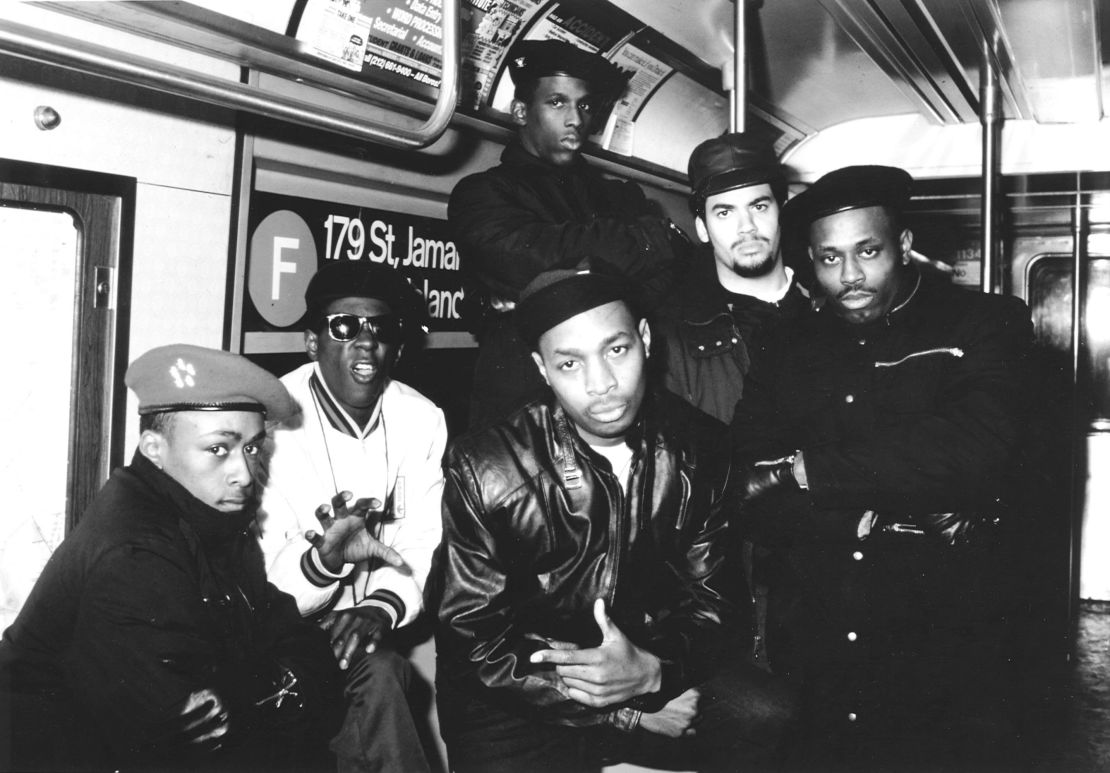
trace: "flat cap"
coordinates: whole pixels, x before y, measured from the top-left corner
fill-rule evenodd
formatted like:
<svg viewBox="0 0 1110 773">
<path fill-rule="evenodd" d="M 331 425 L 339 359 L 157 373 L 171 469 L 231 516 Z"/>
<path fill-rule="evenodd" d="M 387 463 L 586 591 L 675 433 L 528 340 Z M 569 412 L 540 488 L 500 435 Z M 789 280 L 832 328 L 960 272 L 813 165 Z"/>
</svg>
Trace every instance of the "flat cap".
<svg viewBox="0 0 1110 773">
<path fill-rule="evenodd" d="M 624 278 L 609 264 L 597 258 L 584 258 L 575 268 L 550 270 L 541 273 L 523 289 L 516 307 L 516 318 L 522 337 L 528 345 L 534 347 L 544 333 L 559 324 L 585 311 L 616 301 L 629 302 L 628 280 Z"/>
<path fill-rule="evenodd" d="M 516 86 L 547 76 L 564 75 L 581 79 L 589 83 L 592 91 L 604 98 L 615 99 L 622 94 L 633 74 L 616 66 L 599 54 L 587 51 L 564 41 L 552 40 L 524 40 L 514 45 L 508 55 L 509 75 Z"/>
<path fill-rule="evenodd" d="M 769 145 L 742 133 L 729 133 L 724 135 L 704 141 L 695 148 L 689 160 L 688 173 L 693 199 L 700 200 L 720 192 L 762 183 L 785 185 L 784 171 Z"/>
<path fill-rule="evenodd" d="M 805 191 L 788 201 L 783 209 L 781 217 L 784 229 L 807 228 L 816 220 L 838 212 L 882 205 L 902 212 L 910 198 L 914 178 L 901 168 L 873 165 L 843 167 L 824 175 Z"/>
<path fill-rule="evenodd" d="M 341 298 L 374 298 L 388 303 L 393 313 L 401 318 L 406 331 L 412 332 L 427 324 L 427 312 L 422 296 L 398 271 L 386 265 L 366 260 L 339 260 L 325 263 L 310 280 L 305 295 L 309 324 L 313 324 L 330 303 Z"/>
<path fill-rule="evenodd" d="M 218 350 L 186 344 L 173 344 L 152 349 L 135 360 L 126 371 L 125 382 L 139 397 L 139 415 L 180 411 L 244 411 L 264 413 L 271 419 L 283 419 L 296 412 L 296 404 L 278 378 L 240 355 Z"/>
</svg>

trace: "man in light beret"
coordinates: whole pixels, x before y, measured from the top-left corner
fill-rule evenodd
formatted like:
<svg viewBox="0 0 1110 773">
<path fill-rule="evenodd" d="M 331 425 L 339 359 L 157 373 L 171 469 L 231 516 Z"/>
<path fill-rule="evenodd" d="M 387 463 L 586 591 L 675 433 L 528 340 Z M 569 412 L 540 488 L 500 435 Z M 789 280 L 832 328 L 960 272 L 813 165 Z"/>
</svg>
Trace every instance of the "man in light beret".
<svg viewBox="0 0 1110 773">
<path fill-rule="evenodd" d="M 628 301 L 624 279 L 596 264 L 542 273 L 524 291 L 516 311 L 523 339 L 531 347 L 533 363 L 549 388 L 548 396 L 456 442 L 448 453 L 444 505 L 444 542 L 436 565 L 438 697 L 441 727 L 454 771 L 588 771 L 621 759 L 710 770 L 756 770 L 769 762 L 794 709 L 790 697 L 773 677 L 741 661 L 714 673 L 735 638 L 750 634 L 750 594 L 727 595 L 739 582 L 726 562 L 724 496 L 730 473 L 725 426 L 665 390 L 649 390 L 645 370 L 651 343 L 650 329 Z"/>
<path fill-rule="evenodd" d="M 542 393 L 543 387 L 509 314 L 525 286 L 544 270 L 573 267 L 584 255 L 601 254 L 638 288 L 640 305 L 650 311 L 669 290 L 685 259 L 689 239 L 651 203 L 637 184 L 605 178 L 582 159 L 582 147 L 611 103 L 622 95 L 629 77 L 599 54 L 588 52 L 562 41 L 520 41 L 507 53 L 507 64 L 516 89 L 510 110 L 518 138 L 503 151 L 500 166 L 464 178 L 453 190 L 448 207 L 449 225 L 461 253 L 472 308 L 482 305 L 482 318 L 476 326 L 480 344 L 472 394 L 470 426 L 484 426 Z"/>
<path fill-rule="evenodd" d="M 273 446 L 258 521 L 270 580 L 295 598 L 301 613 L 327 630 L 335 657 L 346 676 L 346 717 L 331 744 L 341 771 L 427 771 L 429 767 L 410 703 L 415 683 L 411 663 L 392 646 L 421 612 L 424 583 L 441 536 L 442 459 L 447 433 L 443 412 L 427 398 L 391 375 L 404 348 L 420 345 L 427 316 L 423 298 L 394 268 L 366 261 L 330 261 L 318 270 L 306 287 L 305 348 L 309 361 L 281 378 L 299 407 L 272 430 Z M 366 554 L 343 553 L 326 531 L 309 545 L 304 538 L 320 530 L 317 506 L 330 501 L 332 514 L 366 513 L 377 540 Z"/>
<path fill-rule="evenodd" d="M 1018 298 L 978 293 L 921 273 L 910 254 L 913 238 L 905 216 L 913 179 L 903 169 L 859 165 L 830 172 L 785 205 L 783 225 L 805 236 L 823 304 L 784 329 L 751 371 L 733 422 L 743 525 L 750 536 L 773 551 L 767 626 L 769 658 L 775 668 L 802 684 L 808 724 L 797 748 L 803 768 L 883 771 L 1016 769 L 1012 686 L 1018 682 L 1007 647 L 1015 615 L 1014 511 L 1002 503 L 1020 472 L 1017 463 L 1027 429 L 1031 327 L 1029 310 Z"/>
<path fill-rule="evenodd" d="M 133 362 L 124 379 L 138 397 L 141 436 L 131 464 L 114 472 L 75 528 L 51 558 L 22 611 L 0 642 L 0 687 L 7 712 L 1 719 L 14 770 L 131 769 L 311 769 L 327 757 L 325 742 L 338 724 L 339 674 L 323 633 L 302 621 L 293 600 L 267 583 L 258 544 L 249 531 L 256 507 L 255 475 L 266 434 L 264 421 L 285 418 L 296 406 L 278 379 L 238 355 L 190 345 L 170 345 L 151 350 Z M 362 522 L 354 517 L 332 524 L 333 540 L 343 533 L 354 545 L 367 538 Z"/>
</svg>

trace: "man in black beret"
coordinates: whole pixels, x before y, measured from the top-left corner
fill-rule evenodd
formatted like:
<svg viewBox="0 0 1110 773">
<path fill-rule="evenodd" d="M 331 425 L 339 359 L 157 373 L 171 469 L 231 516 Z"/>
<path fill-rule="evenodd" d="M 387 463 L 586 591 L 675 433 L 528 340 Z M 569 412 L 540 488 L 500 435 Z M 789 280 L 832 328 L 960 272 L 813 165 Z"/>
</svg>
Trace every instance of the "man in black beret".
<svg viewBox="0 0 1110 773">
<path fill-rule="evenodd" d="M 901 169 L 865 165 L 832 171 L 785 205 L 783 223 L 805 235 L 823 304 L 783 330 L 751 372 L 733 422 L 743 525 L 751 537 L 772 550 L 767 646 L 773 668 L 804 684 L 808 743 L 798 747 L 808 765 L 882 770 L 985 769 L 1013 750 L 1014 732 L 1005 689 L 1015 683 L 1008 667 L 1007 622 L 1014 618 L 1012 512 L 1004 503 L 1026 429 L 1031 322 L 1027 307 L 1014 297 L 979 294 L 921 274 L 910 255 L 913 236 L 904 220 L 913 178 Z"/>
<path fill-rule="evenodd" d="M 538 372 L 550 389 L 548 397 L 458 441 L 449 451 L 443 513 L 445 534 L 433 585 L 437 602 L 437 692 L 441 727 L 454 771 L 588 771 L 620 759 L 709 770 L 755 770 L 768 763 L 793 711 L 790 697 L 772 676 L 737 661 L 717 674 L 718 665 L 737 638 L 750 634 L 749 594 L 727 595 L 737 585 L 726 562 L 724 496 L 730 473 L 725 426 L 664 390 L 648 390 L 645 369 L 651 342 L 650 330 L 627 300 L 624 280 L 595 265 L 542 273 L 522 293 L 516 316 Z"/>
<path fill-rule="evenodd" d="M 655 305 L 671 285 L 687 245 L 687 237 L 649 202 L 637 184 L 607 179 L 585 163 L 580 152 L 598 120 L 625 89 L 629 76 L 600 56 L 561 41 L 521 41 L 506 54 L 516 91 L 510 110 L 518 138 L 503 151 L 500 166 L 462 179 L 450 196 L 448 220 L 463 259 L 471 297 L 479 296 L 483 307 L 470 420 L 471 426 L 483 426 L 542 393 L 542 387 L 509 314 L 522 289 L 543 270 L 572 267 L 585 255 L 601 254 L 637 287 L 647 311 Z"/>
<path fill-rule="evenodd" d="M 696 147 L 689 160 L 690 200 L 699 239 L 709 247 L 693 261 L 688 273 L 661 306 L 653 322 L 662 350 L 661 365 L 666 386 L 689 402 L 726 423 L 730 421 L 737 401 L 742 395 L 752 353 L 760 347 L 777 323 L 795 318 L 809 303 L 808 292 L 797 283 L 792 269 L 784 265 L 780 245 L 779 210 L 786 200 L 787 186 L 784 170 L 769 146 L 748 135 L 734 133 L 707 140 Z"/>
<path fill-rule="evenodd" d="M 125 380 L 139 398 L 140 440 L 131 465 L 115 471 L 74 530 L 53 555 L 20 614 L 0 642 L 0 728 L 12 733 L 0 747 L 11 753 L 12 770 L 163 770 L 310 769 L 327 762 L 326 741 L 339 722 L 331 707 L 339 698 L 339 675 L 323 633 L 302 621 L 292 600 L 267 582 L 260 551 L 249 529 L 255 515 L 255 476 L 266 435 L 264 420 L 285 418 L 295 407 L 278 379 L 238 355 L 189 345 L 171 345 L 149 351 L 130 365 Z M 368 538 L 361 520 L 350 516 L 334 524 L 333 537 L 355 545 Z"/>
<path fill-rule="evenodd" d="M 258 521 L 270 581 L 295 598 L 301 613 L 327 630 L 338 665 L 346 672 L 347 711 L 343 725 L 331 743 L 342 771 L 427 771 L 429 767 L 410 705 L 414 676 L 410 662 L 393 648 L 395 631 L 413 622 L 421 611 L 424 582 L 441 535 L 442 458 L 447 436 L 443 411 L 416 390 L 391 377 L 403 349 L 421 344 L 427 317 L 423 298 L 394 268 L 364 260 L 327 262 L 311 279 L 306 290 L 305 348 L 309 361 L 281 378 L 299 409 L 273 429 L 273 446 Z M 321 520 L 351 512 L 366 513 L 376 538 L 363 554 L 342 550 L 343 543 L 316 533 Z M 321 502 L 331 502 L 331 511 L 316 512 Z"/>
</svg>

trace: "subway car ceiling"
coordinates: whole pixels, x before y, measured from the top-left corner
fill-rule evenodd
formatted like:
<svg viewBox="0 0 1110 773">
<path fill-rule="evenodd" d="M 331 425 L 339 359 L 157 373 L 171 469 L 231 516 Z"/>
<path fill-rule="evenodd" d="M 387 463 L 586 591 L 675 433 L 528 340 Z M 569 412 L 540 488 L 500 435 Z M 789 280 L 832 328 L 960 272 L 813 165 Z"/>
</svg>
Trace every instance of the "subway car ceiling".
<svg viewBox="0 0 1110 773">
<path fill-rule="evenodd" d="M 748 0 L 743 22 L 748 88 L 743 100 L 744 130 L 766 134 L 800 179 L 807 182 L 832 167 L 857 162 L 898 164 L 920 177 L 976 176 L 980 167 L 980 77 L 986 60 L 998 74 L 1005 124 L 1001 154 L 1003 175 L 1110 169 L 1110 131 L 1104 121 L 1106 0 Z M 462 0 L 457 7 L 461 61 L 458 104 L 449 129 L 426 153 L 451 154 L 456 129 L 476 129 L 496 138 L 507 131 L 505 53 L 516 39 L 560 36 L 602 50 L 615 61 L 640 73 L 596 137 L 595 155 L 634 175 L 637 170 L 680 185 L 690 149 L 729 126 L 736 4 L 727 0 L 567 0 L 563 2 Z M 452 5 L 436 0 L 364 0 L 347 19 L 332 0 L 257 0 L 231 3 L 209 0 L 202 2 L 49 2 L 36 5 L 130 31 L 249 69 L 251 88 L 262 94 L 303 101 L 306 111 L 333 109 L 357 122 L 387 116 L 411 129 L 422 127 L 436 98 Z M 0 51 L 92 71 L 89 60 L 65 62 L 72 52 L 114 39 L 51 40 L 41 46 L 28 40 L 50 38 L 50 31 L 19 26 L 5 22 Z"/>
</svg>

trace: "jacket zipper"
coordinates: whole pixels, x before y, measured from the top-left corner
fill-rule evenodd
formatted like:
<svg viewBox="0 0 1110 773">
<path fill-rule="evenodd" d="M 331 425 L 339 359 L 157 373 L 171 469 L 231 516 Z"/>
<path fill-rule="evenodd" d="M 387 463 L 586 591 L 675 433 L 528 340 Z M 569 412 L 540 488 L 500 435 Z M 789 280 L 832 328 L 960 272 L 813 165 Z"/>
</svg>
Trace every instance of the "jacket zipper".
<svg viewBox="0 0 1110 773">
<path fill-rule="evenodd" d="M 914 358 L 924 356 L 938 354 L 947 354 L 957 358 L 961 358 L 965 355 L 963 349 L 958 347 L 940 347 L 911 353 L 895 361 L 875 361 L 874 368 L 894 367 Z"/>
</svg>

